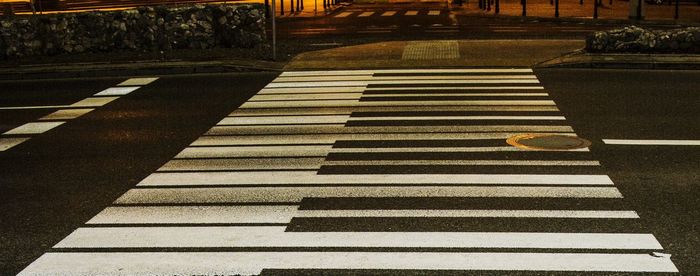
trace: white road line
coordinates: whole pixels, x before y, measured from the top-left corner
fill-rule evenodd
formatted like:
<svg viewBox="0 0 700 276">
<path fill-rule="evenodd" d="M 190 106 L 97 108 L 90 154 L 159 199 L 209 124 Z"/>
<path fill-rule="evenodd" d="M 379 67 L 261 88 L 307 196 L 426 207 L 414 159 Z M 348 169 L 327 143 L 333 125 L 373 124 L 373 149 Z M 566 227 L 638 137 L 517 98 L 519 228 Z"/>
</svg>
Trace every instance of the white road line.
<svg viewBox="0 0 700 276">
<path fill-rule="evenodd" d="M 360 81 L 383 80 L 453 80 L 484 79 L 537 79 L 536 75 L 465 75 L 459 76 L 447 75 L 417 76 L 374 76 L 367 74 L 369 75 L 330 76 L 306 76 L 284 77 L 279 77 L 272 81 L 280 83 L 285 82 L 303 82 L 326 81 Z"/>
<path fill-rule="evenodd" d="M 404 15 L 407 16 L 416 16 L 418 13 L 418 11 L 406 11 Z"/>
<path fill-rule="evenodd" d="M 514 105 L 518 106 L 531 105 L 556 105 L 553 101 L 549 100 L 435 100 L 413 101 L 370 101 L 348 100 L 321 100 L 317 101 L 281 101 L 259 102 L 246 102 L 240 108 L 293 108 L 328 107 L 360 107 L 383 106 L 424 106 L 428 105 L 433 106 L 451 105 L 458 106 L 481 105 Z"/>
<path fill-rule="evenodd" d="M 485 79 L 481 80 L 386 80 L 354 81 L 335 81 L 299 82 L 269 83 L 265 88 L 282 88 L 305 87 L 337 87 L 339 86 L 344 87 L 353 86 L 360 87 L 373 84 L 377 85 L 382 84 L 447 84 L 445 83 L 454 84 L 533 84 L 537 84 L 540 82 L 536 79 Z"/>
<path fill-rule="evenodd" d="M 368 17 L 374 14 L 374 12 L 362 12 L 362 13 L 357 16 L 359 17 Z"/>
<path fill-rule="evenodd" d="M 344 186 L 332 187 L 316 186 L 305 186 L 301 187 L 249 187 L 203 188 L 133 189 L 128 191 L 114 202 L 117 204 L 175 204 L 230 203 L 299 202 L 304 198 L 369 197 L 509 197 L 564 198 L 622 198 L 621 193 L 614 187 L 545 187 L 503 186 L 361 186 L 348 187 Z"/>
<path fill-rule="evenodd" d="M 440 140 L 460 140 L 483 139 L 506 139 L 514 135 L 523 134 L 519 132 L 500 132 L 496 133 L 376 133 L 354 134 L 320 134 L 298 135 L 246 135 L 240 136 L 236 135 L 224 136 L 203 136 L 194 141 L 191 146 L 214 146 L 237 145 L 270 145 L 281 144 L 285 145 L 298 144 L 332 144 L 339 140 Z M 570 133 L 554 133 L 558 135 L 565 135 L 576 136 Z"/>
<path fill-rule="evenodd" d="M 393 69 L 383 70 L 379 69 L 377 70 L 335 70 L 313 71 L 286 71 L 279 75 L 283 77 L 292 76 L 313 76 L 346 75 L 355 75 L 380 74 L 385 73 L 396 74 L 421 73 L 419 74 L 434 73 L 462 73 L 466 74 L 473 73 L 533 73 L 532 69 L 526 68 L 499 69 L 489 68 L 483 69 Z"/>
<path fill-rule="evenodd" d="M 109 88 L 98 93 L 94 95 L 96 96 L 119 96 L 126 95 L 140 88 L 141 87 L 135 86 L 131 86 L 133 87 L 115 87 Z"/>
<path fill-rule="evenodd" d="M 99 107 L 107 104 L 119 98 L 120 97 L 91 97 L 84 99 L 73 104 L 69 106 L 71 107 Z"/>
<path fill-rule="evenodd" d="M 372 133 L 421 133 L 451 132 L 455 133 L 474 132 L 573 132 L 572 128 L 568 126 L 512 125 L 481 125 L 459 126 L 387 126 L 365 127 L 345 127 L 341 124 L 333 125 L 278 125 L 256 126 L 215 126 L 206 133 L 208 135 L 269 135 L 274 134 L 278 135 L 291 134 L 349 134 Z"/>
<path fill-rule="evenodd" d="M 324 165 L 361 166 L 376 166 L 399 165 L 444 165 L 467 166 L 600 166 L 599 161 L 579 160 L 350 160 L 336 161 L 328 160 L 323 162 Z"/>
<path fill-rule="evenodd" d="M 68 108 L 72 106 L 68 105 L 48 105 L 46 106 L 14 106 L 4 107 L 0 107 L 0 110 L 15 110 L 34 109 L 51 109 Z"/>
<path fill-rule="evenodd" d="M 440 15 L 441 11 L 437 10 L 430 10 L 428 13 L 428 15 L 434 16 L 436 15 Z"/>
<path fill-rule="evenodd" d="M 303 158 L 247 158 L 225 159 L 200 159 L 172 160 L 161 167 L 158 171 L 199 171 L 222 170 L 286 170 L 295 169 L 318 170 L 324 162 L 324 158 Z"/>
<path fill-rule="evenodd" d="M 348 118 L 348 121 L 385 121 L 383 120 L 392 121 L 415 120 L 566 120 L 565 116 L 382 116 L 378 117 L 354 117 Z"/>
<path fill-rule="evenodd" d="M 340 18 L 346 17 L 352 14 L 354 13 L 352 12 L 343 12 L 333 17 Z"/>
<path fill-rule="evenodd" d="M 22 271 L 19 275 L 106 275 L 111 274 L 134 275 L 150 275 L 157 271 L 158 274 L 169 275 L 260 275 L 263 269 L 381 269 L 406 270 L 509 270 L 526 271 L 641 272 L 679 272 L 670 258 L 659 258 L 646 254 L 561 253 L 445 253 L 423 252 L 213 252 L 184 253 L 180 252 L 146 252 L 142 253 L 46 253 Z"/>
<path fill-rule="evenodd" d="M 258 95 L 267 94 L 303 94 L 312 93 L 316 94 L 323 93 L 361 93 L 364 91 L 364 87 L 316 87 L 314 88 L 265 88 L 261 90 L 257 93 Z"/>
<path fill-rule="evenodd" d="M 30 139 L 31 138 L 21 137 L 6 137 L 8 138 L 2 137 L 4 138 L 0 138 L 0 151 L 5 151 L 26 141 Z"/>
<path fill-rule="evenodd" d="M 538 150 L 524 149 L 511 146 L 503 146 L 501 147 L 389 147 L 378 147 L 356 148 L 333 148 L 330 153 L 407 153 L 411 152 L 430 153 L 475 152 L 505 152 L 528 151 L 553 151 L 558 152 L 562 151 L 575 152 L 589 152 L 588 148 L 575 149 L 569 150 Z"/>
<path fill-rule="evenodd" d="M 149 84 L 154 81 L 158 79 L 157 77 L 153 77 L 151 78 L 131 78 L 122 82 L 123 83 L 118 84 L 118 86 L 143 86 Z"/>
<path fill-rule="evenodd" d="M 387 11 L 383 13 L 380 15 L 385 17 L 388 16 L 393 16 L 398 12 L 394 11 Z"/>
<path fill-rule="evenodd" d="M 254 96 L 248 100 L 251 101 L 268 101 L 301 100 L 308 100 L 331 99 L 358 99 L 362 97 L 362 93 L 333 93 L 335 94 L 327 93 L 322 93 L 318 94 L 314 93 L 315 94 L 281 94 L 273 95 L 267 94 Z"/>
<path fill-rule="evenodd" d="M 447 210 L 433 209 L 425 210 L 421 209 L 411 210 L 297 210 L 298 205 L 282 205 L 266 206 L 261 206 L 128 206 L 108 207 L 92 218 L 85 224 L 183 224 L 264 223 L 290 223 L 293 218 L 332 218 L 401 217 L 436 217 L 459 218 L 602 218 L 635 219 L 639 218 L 637 213 L 633 211 L 593 210 L 470 210 Z"/>
<path fill-rule="evenodd" d="M 50 114 L 43 117 L 38 120 L 68 120 L 77 118 L 94 110 L 93 108 L 85 108 L 81 109 L 62 109 Z"/>
<path fill-rule="evenodd" d="M 541 86 L 475 86 L 467 87 L 463 86 L 447 87 L 439 87 L 426 86 L 422 87 L 401 87 L 379 88 L 365 88 L 364 91 L 371 91 L 394 90 L 412 90 L 410 91 L 419 90 L 542 90 L 545 88 Z"/>
<path fill-rule="evenodd" d="M 30 122 L 10 130 L 4 133 L 6 135 L 21 135 L 40 134 L 50 130 L 66 122 L 64 121 L 57 122 Z"/>
<path fill-rule="evenodd" d="M 389 97 L 433 97 L 437 96 L 466 97 L 503 97 L 507 96 L 512 97 L 531 97 L 535 96 L 542 97 L 546 97 L 550 95 L 547 93 L 423 93 L 419 94 L 415 93 L 398 93 L 386 94 L 365 94 L 361 96 L 364 98 Z"/>
<path fill-rule="evenodd" d="M 326 156 L 331 149 L 333 145 L 309 146 L 304 146 L 296 145 L 292 146 L 286 145 L 284 146 L 248 146 L 226 147 L 192 147 L 186 148 L 178 154 L 175 158 L 215 158 L 248 157 L 309 157 Z"/>
<path fill-rule="evenodd" d="M 251 125 L 274 124 L 298 124 L 341 123 L 343 124 L 347 122 L 350 117 L 349 115 L 335 116 L 328 116 L 323 115 L 319 116 L 280 116 L 258 117 L 227 117 L 221 120 L 217 125 Z"/>
<path fill-rule="evenodd" d="M 700 146 L 700 140 L 639 140 L 617 139 L 603 139 L 604 144 L 619 145 L 650 145 L 655 146 L 659 145 L 670 146 Z"/>
<path fill-rule="evenodd" d="M 231 116 L 255 116 L 306 115 L 348 115 L 354 112 L 379 112 L 402 111 L 410 111 L 414 112 L 425 111 L 472 111 L 495 112 L 520 111 L 542 111 L 559 112 L 558 107 L 550 105 L 536 106 L 488 105 L 490 106 L 386 106 L 368 107 L 364 106 L 356 107 L 322 107 L 300 108 L 253 109 L 245 108 L 239 108 L 228 115 Z"/>
<path fill-rule="evenodd" d="M 285 232 L 286 226 L 224 226 L 220 227 L 115 227 L 79 228 L 57 244 L 53 248 L 140 248 L 147 247 L 151 248 L 168 247 L 172 248 L 201 247 L 363 247 L 381 248 L 385 247 L 418 248 L 543 248 L 570 249 L 664 249 L 652 234 L 583 233 L 528 233 L 506 232 Z"/>
<path fill-rule="evenodd" d="M 160 172 L 154 173 L 142 180 L 137 186 L 144 187 L 156 185 L 161 186 L 204 185 L 317 185 L 339 184 L 372 185 L 395 184 L 399 185 L 418 184 L 435 185 L 433 184 L 450 185 L 487 184 L 498 185 L 614 185 L 608 175 L 576 175 L 554 174 L 399 174 L 363 174 L 341 175 L 318 175 L 316 171 L 243 171 L 241 172 Z"/>
</svg>

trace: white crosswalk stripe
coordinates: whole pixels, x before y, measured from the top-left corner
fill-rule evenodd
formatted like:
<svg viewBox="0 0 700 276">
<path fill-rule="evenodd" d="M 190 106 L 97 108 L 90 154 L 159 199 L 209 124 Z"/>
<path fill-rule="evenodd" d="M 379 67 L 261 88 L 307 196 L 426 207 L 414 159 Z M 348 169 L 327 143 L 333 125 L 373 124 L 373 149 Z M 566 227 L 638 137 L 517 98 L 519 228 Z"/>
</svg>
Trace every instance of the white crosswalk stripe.
<svg viewBox="0 0 700 276">
<path fill-rule="evenodd" d="M 259 274 L 266 269 L 312 269 L 427 270 L 439 273 L 444 270 L 475 270 L 497 274 L 515 271 L 600 272 L 678 272 L 669 257 L 653 257 L 650 253 L 664 251 L 662 244 L 642 224 L 639 215 L 624 204 L 623 196 L 586 148 L 573 150 L 522 150 L 505 144 L 505 138 L 524 133 L 577 136 L 530 68 L 466 69 L 303 71 L 285 72 L 156 171 L 143 180 L 25 269 L 21 275 L 142 274 Z M 365 12 L 363 16 L 393 16 L 389 13 Z M 353 12 L 342 12 L 335 17 L 349 17 Z M 429 11 L 427 15 L 437 15 L 441 11 Z"/>
</svg>

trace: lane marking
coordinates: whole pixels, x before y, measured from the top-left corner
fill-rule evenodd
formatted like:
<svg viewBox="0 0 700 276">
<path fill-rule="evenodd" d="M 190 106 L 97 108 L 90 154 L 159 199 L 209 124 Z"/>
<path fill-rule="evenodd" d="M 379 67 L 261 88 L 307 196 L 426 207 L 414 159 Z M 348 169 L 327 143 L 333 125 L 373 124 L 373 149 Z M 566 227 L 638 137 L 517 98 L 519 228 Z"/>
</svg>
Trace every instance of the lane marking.
<svg viewBox="0 0 700 276">
<path fill-rule="evenodd" d="M 379 117 L 349 117 L 347 121 L 385 121 L 408 120 L 566 120 L 565 116 L 381 116 Z"/>
<path fill-rule="evenodd" d="M 343 12 L 335 16 L 337 18 L 341 18 L 346 17 L 354 13 L 352 12 Z"/>
<path fill-rule="evenodd" d="M 398 69 L 380 70 L 382 69 L 374 70 L 337 70 L 315 71 L 286 71 L 279 75 L 284 77 L 289 76 L 318 76 L 341 75 L 356 75 L 379 74 L 391 74 L 414 73 L 426 74 L 427 73 L 466 73 L 464 74 L 473 73 L 533 73 L 532 69 L 528 68 L 497 69 L 491 68 L 486 68 L 484 69 Z"/>
<path fill-rule="evenodd" d="M 335 123 L 346 123 L 350 117 L 349 115 L 333 116 L 317 115 L 319 116 L 281 116 L 259 117 L 227 117 L 221 120 L 217 125 L 251 125 L 274 124 L 290 124 Z"/>
<path fill-rule="evenodd" d="M 330 124 L 326 125 L 276 125 L 254 126 L 216 126 L 210 129 L 206 134 L 209 135 L 270 135 L 274 134 L 278 135 L 297 134 L 349 134 L 372 133 L 425 133 L 450 132 L 454 133 L 475 132 L 562 132 L 569 132 L 573 133 L 573 129 L 569 126 L 531 125 L 481 125 L 459 126 L 388 126 L 346 127 L 342 124 Z"/>
<path fill-rule="evenodd" d="M 440 15 L 441 11 L 437 10 L 430 10 L 428 13 L 428 15 L 434 16 L 439 15 Z"/>
<path fill-rule="evenodd" d="M 370 106 L 348 107 L 322 107 L 300 108 L 285 108 L 261 109 L 239 108 L 228 115 L 231 116 L 268 116 L 291 115 L 348 115 L 354 112 L 393 112 L 398 111 L 421 112 L 450 111 L 459 111 L 466 112 L 470 111 L 489 112 L 529 111 L 559 112 L 559 110 L 556 106 L 548 105 L 530 105 L 526 106 L 508 105 L 470 106 L 460 106 L 449 105 L 445 106 L 378 106 L 374 107 Z"/>
<path fill-rule="evenodd" d="M 94 95 L 97 96 L 121 96 L 126 95 L 140 88 L 139 86 L 133 86 L 129 87 L 112 87 L 104 90 Z"/>
<path fill-rule="evenodd" d="M 380 15 L 385 17 L 388 16 L 393 16 L 398 12 L 394 11 L 387 11 L 383 13 Z"/>
<path fill-rule="evenodd" d="M 301 76 L 279 77 L 272 81 L 277 83 L 286 82 L 298 82 L 321 81 L 360 81 L 383 80 L 449 80 L 460 79 L 464 80 L 471 79 L 537 79 L 536 75 L 472 75 L 452 76 L 448 75 L 416 76 L 373 76 L 369 74 L 365 75 L 332 76 Z"/>
<path fill-rule="evenodd" d="M 157 77 L 148 77 L 144 78 L 132 78 L 128 79 L 117 85 L 118 86 L 145 86 L 158 79 Z"/>
<path fill-rule="evenodd" d="M 393 85 L 406 84 L 488 84 L 513 84 L 511 83 L 520 84 L 540 84 L 537 79 L 470 79 L 466 80 L 391 80 L 393 81 L 385 80 L 353 81 L 328 81 L 306 82 L 287 82 L 279 83 L 273 82 L 268 84 L 265 88 L 281 88 L 304 87 L 335 87 L 339 86 L 344 87 L 389 84 Z"/>
<path fill-rule="evenodd" d="M 362 93 L 345 93 L 337 94 L 323 93 L 318 94 L 278 94 L 258 95 L 251 97 L 248 101 L 276 101 L 299 100 L 311 100 L 330 99 L 334 100 L 345 99 L 358 99 L 362 97 Z"/>
<path fill-rule="evenodd" d="M 673 146 L 700 146 L 700 140 L 640 140 L 618 139 L 603 139 L 604 144 L 617 145 L 650 145 L 654 146 L 658 145 Z"/>
<path fill-rule="evenodd" d="M 400 174 L 364 174 L 342 175 L 318 175 L 316 171 L 244 171 L 242 172 L 156 172 L 143 179 L 137 186 L 145 187 L 150 186 L 211 185 L 315 185 L 342 184 L 365 185 L 384 185 L 388 184 L 405 185 L 411 184 L 446 185 L 490 184 L 495 185 L 614 185 L 611 179 L 606 175 L 577 175 L 555 174 Z"/>
<path fill-rule="evenodd" d="M 418 13 L 418 11 L 406 11 L 404 15 L 407 16 L 416 16 Z"/>
<path fill-rule="evenodd" d="M 253 146 L 231 147 L 190 147 L 183 150 L 177 155 L 175 157 L 176 159 L 189 158 L 211 158 L 234 157 L 309 157 L 326 156 L 333 146 L 329 144 L 330 145 L 314 146 L 307 146 L 291 145 L 279 146 Z"/>
<path fill-rule="evenodd" d="M 509 93 L 505 92 L 491 93 L 424 93 L 420 94 L 412 92 L 406 93 L 394 92 L 392 90 L 393 94 L 366 94 L 362 95 L 362 98 L 392 97 L 546 97 L 550 95 L 547 93 Z"/>
<path fill-rule="evenodd" d="M 573 149 L 567 150 L 540 150 L 526 149 L 509 146 L 504 146 L 502 147 L 371 147 L 361 148 L 357 147 L 349 148 L 333 148 L 330 153 L 407 153 L 411 152 L 428 153 L 477 152 L 508 152 L 531 151 L 560 152 L 589 152 L 588 148 Z"/>
<path fill-rule="evenodd" d="M 5 135 L 25 135 L 40 134 L 48 131 L 66 122 L 64 121 L 59 121 L 55 122 L 30 122 L 15 128 L 3 133 Z"/>
<path fill-rule="evenodd" d="M 323 163 L 325 165 L 352 166 L 389 166 L 393 165 L 397 166 L 406 165 L 443 165 L 466 166 L 600 166 L 599 161 L 579 160 L 475 160 L 470 160 L 350 160 L 336 161 L 328 160 Z"/>
<path fill-rule="evenodd" d="M 170 161 L 157 170 L 160 171 L 196 171 L 219 170 L 284 170 L 296 169 L 313 170 L 319 170 L 325 158 L 311 157 L 297 157 L 295 158 L 246 158 L 224 159 L 176 159 Z"/>
<path fill-rule="evenodd" d="M 362 12 L 362 13 L 357 16 L 359 17 L 368 17 L 374 14 L 374 12 Z"/>
<path fill-rule="evenodd" d="M 119 97 L 114 96 L 116 97 L 90 97 L 82 100 L 70 105 L 70 107 L 98 107 L 103 106 L 119 98 Z"/>
<path fill-rule="evenodd" d="M 4 137 L 0 138 L 0 151 L 5 151 L 26 141 L 30 139 L 31 138 L 23 137 L 9 137 L 7 138 Z"/>
<path fill-rule="evenodd" d="M 475 105 L 514 105 L 518 106 L 529 105 L 548 105 L 557 106 L 552 100 L 436 100 L 414 101 L 370 101 L 348 100 L 329 100 L 309 101 L 301 100 L 299 101 L 291 101 L 285 102 L 279 101 L 257 102 L 247 102 L 240 106 L 243 108 L 289 108 L 293 107 L 297 108 L 314 107 L 337 107 L 341 106 L 348 107 L 394 106 L 422 106 L 429 105 L 433 106 L 452 105 L 460 106 Z"/>
<path fill-rule="evenodd" d="M 561 253 L 444 253 L 422 252 L 215 252 L 184 253 L 180 252 L 145 252 L 141 253 L 46 253 L 22 271 L 19 275 L 61 275 L 112 274 L 117 270 L 120 274 L 135 275 L 149 275 L 156 271 L 160 274 L 180 275 L 184 273 L 202 275 L 216 274 L 231 275 L 260 275 L 263 269 L 381 269 L 404 270 L 486 270 L 561 271 L 608 272 L 679 272 L 669 258 L 659 258 L 646 254 Z"/>
<path fill-rule="evenodd" d="M 83 108 L 79 109 L 62 109 L 50 114 L 40 118 L 39 120 L 67 120 L 74 119 L 90 112 L 94 110 L 93 108 Z"/>
</svg>

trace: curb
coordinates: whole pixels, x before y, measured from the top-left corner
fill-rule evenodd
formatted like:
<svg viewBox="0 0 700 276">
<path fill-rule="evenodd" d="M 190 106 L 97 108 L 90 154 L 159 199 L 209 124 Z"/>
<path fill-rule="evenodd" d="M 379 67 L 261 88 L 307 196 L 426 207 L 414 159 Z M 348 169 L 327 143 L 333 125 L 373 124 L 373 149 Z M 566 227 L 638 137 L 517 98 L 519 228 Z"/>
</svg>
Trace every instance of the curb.
<svg viewBox="0 0 700 276">
<path fill-rule="evenodd" d="M 91 63 L 57 64 L 28 65 L 22 66 L 0 68 L 0 80 L 26 80 L 60 78 L 106 77 L 131 76 L 156 75 L 212 73 L 239 72 L 281 71 L 286 63 L 282 62 L 262 61 L 245 61 L 237 60 L 235 61 L 160 61 L 149 61 L 129 63 L 120 63 L 116 64 L 108 63 Z"/>
<path fill-rule="evenodd" d="M 602 69 L 644 69 L 667 70 L 700 70 L 700 55 L 659 54 L 610 54 L 588 53 L 580 50 L 554 59 L 535 64 L 533 68 L 579 68 Z"/>
</svg>

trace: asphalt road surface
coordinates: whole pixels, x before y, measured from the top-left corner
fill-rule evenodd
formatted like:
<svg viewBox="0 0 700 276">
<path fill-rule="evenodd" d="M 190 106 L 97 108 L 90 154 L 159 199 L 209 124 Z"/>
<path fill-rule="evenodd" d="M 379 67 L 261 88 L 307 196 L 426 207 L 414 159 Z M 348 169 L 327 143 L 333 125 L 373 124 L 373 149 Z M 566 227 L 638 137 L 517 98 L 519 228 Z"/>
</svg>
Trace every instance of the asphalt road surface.
<svg viewBox="0 0 700 276">
<path fill-rule="evenodd" d="M 478 273 L 510 275 L 602 275 L 676 271 L 689 275 L 700 273 L 697 260 L 698 182 L 700 151 L 698 131 L 697 71 L 536 70 L 492 69 L 302 72 L 201 75 L 152 78 L 119 78 L 0 82 L 2 196 L 2 274 L 33 273 L 59 274 L 140 273 L 173 274 L 325 274 L 464 275 Z M 590 151 L 537 151 L 517 149 L 505 143 L 505 138 L 522 133 L 574 134 L 593 141 Z M 652 141 L 690 145 L 651 146 Z M 641 145 L 616 145 L 632 139 Z"/>
</svg>

